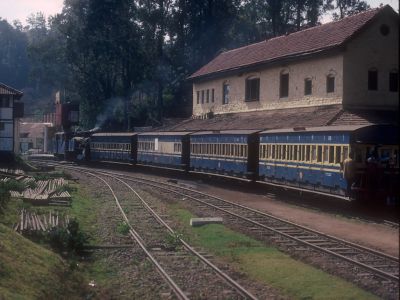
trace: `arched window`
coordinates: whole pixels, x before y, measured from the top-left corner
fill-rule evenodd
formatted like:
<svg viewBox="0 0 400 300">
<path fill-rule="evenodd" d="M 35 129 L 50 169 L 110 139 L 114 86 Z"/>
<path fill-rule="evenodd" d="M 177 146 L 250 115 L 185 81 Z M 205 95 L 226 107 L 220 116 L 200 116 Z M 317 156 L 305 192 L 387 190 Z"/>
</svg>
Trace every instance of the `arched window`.
<svg viewBox="0 0 400 300">
<path fill-rule="evenodd" d="M 281 72 L 280 77 L 280 98 L 283 98 L 288 97 L 289 93 L 289 72 L 286 70 L 285 70 Z"/>
<path fill-rule="evenodd" d="M 223 83 L 222 92 L 222 104 L 228 104 L 229 102 L 229 96 L 230 86 L 228 81 L 226 81 Z"/>
<path fill-rule="evenodd" d="M 331 73 L 332 74 L 328 74 L 326 80 L 326 89 L 327 93 L 333 93 L 335 90 L 335 75 Z"/>
<path fill-rule="evenodd" d="M 378 70 L 375 68 L 370 68 L 368 71 L 368 90 L 370 90 L 374 91 L 378 90 Z"/>
<path fill-rule="evenodd" d="M 398 92 L 399 90 L 399 83 L 398 70 L 396 69 L 394 69 L 390 71 L 389 76 L 389 91 L 392 92 Z"/>
<path fill-rule="evenodd" d="M 310 78 L 305 78 L 304 83 L 304 95 L 311 95 L 312 93 L 312 79 Z"/>
<path fill-rule="evenodd" d="M 250 77 L 248 77 L 245 82 L 245 101 L 259 101 L 260 89 L 260 78 L 252 76 Z"/>
</svg>

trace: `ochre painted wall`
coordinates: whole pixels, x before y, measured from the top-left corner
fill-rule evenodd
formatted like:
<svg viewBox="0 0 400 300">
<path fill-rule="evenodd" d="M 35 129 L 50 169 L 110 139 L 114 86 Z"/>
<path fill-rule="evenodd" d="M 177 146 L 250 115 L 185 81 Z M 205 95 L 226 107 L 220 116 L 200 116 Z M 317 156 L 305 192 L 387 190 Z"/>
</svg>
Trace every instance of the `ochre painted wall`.
<svg viewBox="0 0 400 300">
<path fill-rule="evenodd" d="M 344 89 L 343 104 L 348 107 L 392 109 L 398 107 L 398 92 L 389 92 L 389 71 L 396 69 L 398 72 L 399 42 L 398 17 L 389 11 L 384 11 L 378 18 L 348 44 L 344 53 Z M 368 70 L 375 67 L 378 71 L 378 91 L 368 91 Z M 385 36 L 381 34 L 380 27 L 385 23 L 390 29 L 389 35 Z"/>
<path fill-rule="evenodd" d="M 342 53 L 321 58 L 312 58 L 289 64 L 283 64 L 279 66 L 269 67 L 257 72 L 241 73 L 227 77 L 200 82 L 193 83 L 193 115 L 198 116 L 212 111 L 216 114 L 271 109 L 301 107 L 342 103 L 342 88 L 343 58 Z M 251 76 L 260 77 L 260 101 L 245 102 L 245 80 Z M 279 94 L 280 76 L 281 72 L 289 72 L 289 96 L 285 98 L 280 98 Z M 214 89 L 215 93 L 215 99 L 213 104 L 212 102 L 201 104 L 201 90 L 205 90 L 209 89 L 211 98 L 211 90 Z M 335 74 L 335 93 L 326 93 L 326 78 L 328 74 Z M 222 104 L 222 87 L 224 82 L 228 82 L 230 86 L 230 97 L 229 104 Z M 304 82 L 305 78 L 312 78 L 312 95 L 304 96 Z M 200 91 L 200 103 L 197 105 L 197 91 Z"/>
</svg>

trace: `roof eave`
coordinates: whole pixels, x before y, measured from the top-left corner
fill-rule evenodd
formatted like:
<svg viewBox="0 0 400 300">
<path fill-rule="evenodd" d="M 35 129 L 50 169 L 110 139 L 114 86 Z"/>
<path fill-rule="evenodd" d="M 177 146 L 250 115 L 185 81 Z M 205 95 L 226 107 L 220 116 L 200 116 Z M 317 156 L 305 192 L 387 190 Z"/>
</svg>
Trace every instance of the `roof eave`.
<svg viewBox="0 0 400 300">
<path fill-rule="evenodd" d="M 335 45 L 316 50 L 298 53 L 264 61 L 257 62 L 252 64 L 244 65 L 232 68 L 222 70 L 197 76 L 189 76 L 186 80 L 194 81 L 215 78 L 221 77 L 227 74 L 231 73 L 235 73 L 239 71 L 243 71 L 260 67 L 265 67 L 272 64 L 280 63 L 291 60 L 296 59 L 303 58 L 307 58 L 312 55 L 319 54 L 327 52 L 336 50 L 340 51 L 344 49 L 343 43 Z"/>
</svg>

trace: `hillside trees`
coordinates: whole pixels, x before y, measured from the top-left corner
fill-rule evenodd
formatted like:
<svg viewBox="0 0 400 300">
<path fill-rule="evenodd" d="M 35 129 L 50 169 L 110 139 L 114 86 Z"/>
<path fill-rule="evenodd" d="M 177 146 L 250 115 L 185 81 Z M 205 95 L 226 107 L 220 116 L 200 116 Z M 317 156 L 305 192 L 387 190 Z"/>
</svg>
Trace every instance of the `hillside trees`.
<svg viewBox="0 0 400 300">
<path fill-rule="evenodd" d="M 319 24 L 322 15 L 327 11 L 334 12 L 337 19 L 368 8 L 363 0 L 207 0 L 201 1 L 177 0 L 65 0 L 62 12 L 46 20 L 43 14 L 39 13 L 30 15 L 24 28 L 18 21 L 13 26 L 0 19 L 0 80 L 18 88 L 30 87 L 39 95 L 50 95 L 53 90 L 63 90 L 70 101 L 78 101 L 81 105 L 82 127 L 90 128 L 108 119 L 114 120 L 108 126 L 113 130 L 130 129 L 134 126 L 147 125 L 161 125 L 163 117 L 183 115 L 182 107 L 191 104 L 191 91 L 190 82 L 186 80 L 188 76 L 223 51 L 238 47 Z"/>
</svg>

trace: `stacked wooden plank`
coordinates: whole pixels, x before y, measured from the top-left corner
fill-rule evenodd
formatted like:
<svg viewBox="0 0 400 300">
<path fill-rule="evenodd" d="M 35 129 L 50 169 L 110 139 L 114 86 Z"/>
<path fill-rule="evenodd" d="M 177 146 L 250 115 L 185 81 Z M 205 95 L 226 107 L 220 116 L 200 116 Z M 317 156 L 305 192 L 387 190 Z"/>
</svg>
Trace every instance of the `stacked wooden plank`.
<svg viewBox="0 0 400 300">
<path fill-rule="evenodd" d="M 56 179 L 46 180 L 42 180 L 35 182 L 35 188 L 27 188 L 21 193 L 13 191 L 11 192 L 11 196 L 15 198 L 20 198 L 26 201 L 34 204 L 55 205 L 69 205 L 71 200 L 71 196 L 68 191 L 64 191 L 60 190 L 60 189 L 68 184 L 68 181 L 62 178 L 58 178 Z M 30 178 L 25 178 L 23 182 L 28 184 L 35 179 Z"/>
<path fill-rule="evenodd" d="M 14 175 L 23 175 L 25 174 L 23 170 L 19 169 L 12 169 L 4 168 L 0 168 L 0 172 L 3 173 Z"/>
<path fill-rule="evenodd" d="M 47 214 L 43 214 L 39 215 L 35 212 L 31 212 L 23 208 L 20 212 L 20 216 L 19 220 L 15 226 L 14 225 L 14 230 L 20 233 L 32 232 L 37 231 L 48 231 L 56 227 L 63 228 L 61 227 L 67 228 L 69 221 L 69 215 L 62 216 L 57 212 L 53 212 L 51 211 Z"/>
</svg>

